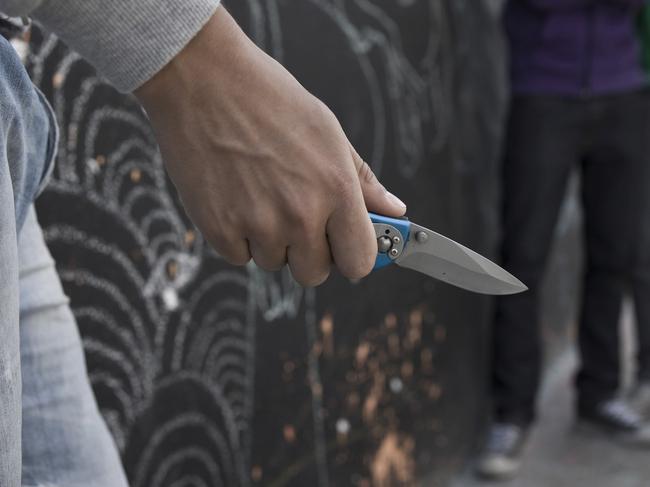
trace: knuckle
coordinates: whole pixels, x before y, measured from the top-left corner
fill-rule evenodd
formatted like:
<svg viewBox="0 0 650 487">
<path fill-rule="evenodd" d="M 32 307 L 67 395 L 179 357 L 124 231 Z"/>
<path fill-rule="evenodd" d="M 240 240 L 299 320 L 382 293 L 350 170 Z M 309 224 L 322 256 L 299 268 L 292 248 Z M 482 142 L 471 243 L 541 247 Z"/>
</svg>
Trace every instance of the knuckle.
<svg viewBox="0 0 650 487">
<path fill-rule="evenodd" d="M 284 240 L 277 238 L 273 239 L 271 234 L 258 234 L 258 236 L 252 239 L 249 245 L 253 260 L 259 268 L 263 269 L 270 272 L 274 272 L 283 268 L 287 260 L 287 246 Z"/>
<path fill-rule="evenodd" d="M 355 199 L 355 197 L 360 191 L 359 182 L 354 177 L 354 172 L 349 175 L 340 175 L 333 180 L 336 185 L 337 201 L 346 205 Z"/>
<path fill-rule="evenodd" d="M 285 202 L 283 210 L 286 215 L 289 222 L 294 225 L 302 225 L 306 224 L 309 218 L 309 208 L 313 207 L 313 202 L 311 198 L 309 198 L 302 201 L 296 200 L 292 200 Z"/>
<path fill-rule="evenodd" d="M 209 230 L 204 233 L 204 237 L 209 244 L 213 247 L 217 254 L 230 264 L 237 266 L 242 266 L 247 264 L 250 260 L 250 256 L 244 244 L 240 243 L 238 244 L 233 238 L 229 238 L 225 235 L 233 234 L 228 232 L 223 232 L 216 230 Z"/>
<path fill-rule="evenodd" d="M 223 246 L 221 237 L 219 231 L 213 228 L 203 228 L 202 231 L 202 235 L 209 245 L 213 248 L 221 255 L 223 254 Z"/>
<path fill-rule="evenodd" d="M 296 277 L 296 281 L 304 287 L 316 287 L 324 283 L 328 278 L 330 273 L 328 268 L 327 270 L 312 272 L 303 276 Z"/>
<path fill-rule="evenodd" d="M 331 137 L 335 137 L 341 139 L 345 137 L 344 132 L 338 119 L 331 109 L 323 102 L 317 98 L 312 96 L 312 100 L 308 108 L 303 126 L 306 133 L 317 134 L 321 135 L 326 134 Z"/>
<path fill-rule="evenodd" d="M 284 230 L 279 226 L 269 222 L 261 222 L 250 229 L 247 234 L 251 244 L 251 250 L 255 249 L 263 260 L 276 260 L 272 257 L 279 255 L 285 250 L 287 238 L 284 234 Z"/>
<path fill-rule="evenodd" d="M 246 216 L 244 226 L 245 224 L 246 231 L 253 239 L 263 241 L 269 238 L 273 233 L 273 225 L 272 220 L 265 212 L 261 211 L 257 208 L 253 207 L 248 215 Z"/>
<path fill-rule="evenodd" d="M 245 256 L 242 254 L 236 254 L 232 254 L 222 255 L 226 261 L 232 265 L 237 266 L 242 266 L 246 265 L 250 261 L 250 257 Z"/>
<path fill-rule="evenodd" d="M 372 261 L 365 261 L 362 263 L 347 266 L 340 271 L 346 278 L 354 280 L 358 280 L 363 278 L 370 274 L 372 270 L 374 264 L 374 260 Z"/>
<path fill-rule="evenodd" d="M 288 206 L 286 210 L 286 231 L 291 234 L 291 240 L 296 241 L 300 241 L 309 240 L 317 235 L 319 232 L 324 234 L 324 223 L 321 216 L 326 210 L 325 202 L 314 197 L 309 198 L 305 198 L 301 201 L 297 201 Z"/>
<path fill-rule="evenodd" d="M 312 103 L 313 113 L 315 118 L 320 119 L 320 122 L 325 121 L 338 124 L 338 120 L 335 115 L 329 107 L 323 101 L 316 97 L 312 95 Z"/>
<path fill-rule="evenodd" d="M 213 245 L 218 254 L 231 265 L 240 266 L 246 265 L 250 261 L 250 257 L 247 253 L 242 251 L 238 249 L 234 246 L 221 243 L 223 244 Z"/>
<path fill-rule="evenodd" d="M 324 223 L 319 222 L 315 215 L 319 213 L 312 213 L 307 209 L 301 209 L 295 213 L 292 220 L 294 231 L 298 232 L 297 240 L 310 241 L 316 236 L 320 229 L 324 234 L 324 228 Z"/>
<path fill-rule="evenodd" d="M 359 170 L 359 181 L 366 183 L 372 183 L 376 180 L 376 176 L 371 168 L 366 162 L 362 162 L 361 166 Z"/>
<path fill-rule="evenodd" d="M 366 277 L 372 270 L 374 266 L 376 258 L 375 254 L 364 253 L 360 257 L 349 262 L 339 267 L 340 272 L 347 278 L 357 280 Z"/>
<path fill-rule="evenodd" d="M 266 271 L 275 272 L 280 270 L 285 266 L 285 262 L 278 259 L 272 259 L 255 257 L 254 261 L 256 265 Z"/>
</svg>

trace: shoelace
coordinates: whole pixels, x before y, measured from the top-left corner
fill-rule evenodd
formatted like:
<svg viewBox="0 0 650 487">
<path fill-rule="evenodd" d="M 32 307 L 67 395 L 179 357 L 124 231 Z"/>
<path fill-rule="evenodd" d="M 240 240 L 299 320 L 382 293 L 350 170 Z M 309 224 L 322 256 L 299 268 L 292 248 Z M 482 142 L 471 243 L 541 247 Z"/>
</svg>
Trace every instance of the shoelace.
<svg viewBox="0 0 650 487">
<path fill-rule="evenodd" d="M 605 414 L 613 418 L 613 419 L 630 427 L 636 427 L 641 421 L 639 415 L 623 402 L 619 400 L 613 400 L 605 403 L 602 407 Z"/>
<path fill-rule="evenodd" d="M 490 437 L 488 443 L 488 450 L 492 452 L 506 452 L 512 448 L 517 440 L 519 435 L 519 427 L 512 425 L 495 425 L 490 433 Z"/>
</svg>

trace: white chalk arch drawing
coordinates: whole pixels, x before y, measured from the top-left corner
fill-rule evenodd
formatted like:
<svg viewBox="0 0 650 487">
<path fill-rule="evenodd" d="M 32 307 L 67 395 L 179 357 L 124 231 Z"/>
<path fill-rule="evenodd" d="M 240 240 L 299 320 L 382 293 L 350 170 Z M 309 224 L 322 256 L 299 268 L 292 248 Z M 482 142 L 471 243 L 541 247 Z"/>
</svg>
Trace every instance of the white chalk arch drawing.
<svg viewBox="0 0 650 487">
<path fill-rule="evenodd" d="M 254 304 L 248 269 L 232 270 L 205 245 L 175 201 L 146 118 L 134 101 L 115 94 L 76 54 L 68 52 L 53 36 L 35 42 L 28 63 L 35 81 L 49 94 L 61 127 L 60 151 L 53 179 L 39 206 L 46 224 L 45 235 L 54 253 L 68 259 L 58 263 L 66 290 L 82 304 L 73 308 L 83 334 L 91 381 L 100 398 L 103 412 L 124 456 L 134 486 L 172 485 L 178 473 L 188 468 L 207 485 L 247 485 L 250 448 L 250 423 L 253 395 Z M 202 437 L 196 430 L 197 418 L 201 418 Z"/>
<path fill-rule="evenodd" d="M 445 55 L 451 42 L 450 26 L 441 20 L 448 16 L 446 3 L 438 0 L 403 0 L 395 2 L 372 0 L 307 0 L 300 2 L 285 0 L 249 0 L 243 2 L 228 4 L 256 42 L 298 75 L 298 79 L 331 106 L 342 121 L 351 139 L 379 177 L 386 162 L 396 167 L 402 178 L 413 179 L 428 153 L 439 151 L 449 138 L 451 100 L 446 98 L 450 83 L 447 66 L 452 61 Z M 418 49 L 403 44 L 404 34 L 411 35 L 414 24 L 422 34 L 418 39 Z"/>
</svg>

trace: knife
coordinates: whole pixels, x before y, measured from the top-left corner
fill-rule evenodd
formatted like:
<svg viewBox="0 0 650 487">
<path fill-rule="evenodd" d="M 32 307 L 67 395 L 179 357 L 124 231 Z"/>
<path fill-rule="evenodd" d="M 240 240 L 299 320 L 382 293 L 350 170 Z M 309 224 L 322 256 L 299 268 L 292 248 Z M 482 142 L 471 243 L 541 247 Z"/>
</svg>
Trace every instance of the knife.
<svg viewBox="0 0 650 487">
<path fill-rule="evenodd" d="M 414 270 L 461 288 L 478 293 L 496 295 L 504 295 L 520 293 L 528 289 L 521 281 L 488 259 L 460 244 L 440 234 L 411 222 L 407 219 L 393 218 L 369 213 L 377 238 L 378 252 L 374 269 L 384 268 L 393 264 Z"/>
</svg>

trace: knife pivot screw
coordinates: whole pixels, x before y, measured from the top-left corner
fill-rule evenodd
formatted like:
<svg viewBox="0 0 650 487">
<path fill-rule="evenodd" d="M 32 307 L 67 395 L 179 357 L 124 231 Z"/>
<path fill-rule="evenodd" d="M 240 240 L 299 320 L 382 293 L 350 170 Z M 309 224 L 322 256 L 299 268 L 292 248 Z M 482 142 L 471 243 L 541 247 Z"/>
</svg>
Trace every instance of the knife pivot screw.
<svg viewBox="0 0 650 487">
<path fill-rule="evenodd" d="M 389 237 L 383 236 L 378 238 L 378 251 L 381 253 L 386 253 L 391 249 L 392 245 L 391 239 Z"/>
<path fill-rule="evenodd" d="M 396 248 L 392 248 L 390 251 L 390 256 L 395 257 L 397 257 L 399 254 L 399 250 Z"/>
<path fill-rule="evenodd" d="M 401 238 L 398 236 L 394 236 L 392 240 L 395 245 L 399 245 L 401 242 Z"/>
<path fill-rule="evenodd" d="M 428 239 L 428 235 L 427 233 L 423 231 L 420 231 L 416 233 L 415 237 L 417 242 L 423 244 L 421 243 L 425 243 Z"/>
</svg>

